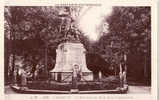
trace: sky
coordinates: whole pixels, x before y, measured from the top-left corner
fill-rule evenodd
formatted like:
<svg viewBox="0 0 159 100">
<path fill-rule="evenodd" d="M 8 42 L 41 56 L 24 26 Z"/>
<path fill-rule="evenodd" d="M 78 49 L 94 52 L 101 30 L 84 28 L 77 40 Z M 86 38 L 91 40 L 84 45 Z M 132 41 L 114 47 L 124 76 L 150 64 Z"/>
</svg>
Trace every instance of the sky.
<svg viewBox="0 0 159 100">
<path fill-rule="evenodd" d="M 112 10 L 112 6 L 94 6 L 92 7 L 83 7 L 80 13 L 80 14 L 79 18 L 80 17 L 78 21 L 78 26 L 80 30 L 82 30 L 83 33 L 87 36 L 88 36 L 89 39 L 93 41 L 97 41 L 100 37 L 100 34 L 99 29 L 101 26 L 101 24 L 104 18 L 105 18 L 109 15 L 111 14 Z M 107 31 L 106 29 L 105 31 Z"/>
</svg>

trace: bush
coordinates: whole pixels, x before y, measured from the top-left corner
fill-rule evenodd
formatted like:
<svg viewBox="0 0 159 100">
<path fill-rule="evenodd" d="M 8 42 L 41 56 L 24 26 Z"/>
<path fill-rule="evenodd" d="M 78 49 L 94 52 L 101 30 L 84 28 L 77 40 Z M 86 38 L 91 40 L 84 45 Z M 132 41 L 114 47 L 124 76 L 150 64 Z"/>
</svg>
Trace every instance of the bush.
<svg viewBox="0 0 159 100">
<path fill-rule="evenodd" d="M 96 81 L 83 82 L 79 82 L 78 85 L 78 89 L 81 91 L 98 90 L 111 90 L 115 89 L 120 86 L 120 84 L 119 77 L 111 76 L 108 77 L 104 78 L 103 77 L 102 81 L 94 82 Z M 57 90 L 66 91 L 70 91 L 70 90 L 72 87 L 72 83 L 70 82 L 71 83 L 66 83 L 51 81 L 52 82 L 42 81 L 31 81 L 29 82 L 28 83 L 28 88 L 33 89 L 48 90 Z"/>
</svg>

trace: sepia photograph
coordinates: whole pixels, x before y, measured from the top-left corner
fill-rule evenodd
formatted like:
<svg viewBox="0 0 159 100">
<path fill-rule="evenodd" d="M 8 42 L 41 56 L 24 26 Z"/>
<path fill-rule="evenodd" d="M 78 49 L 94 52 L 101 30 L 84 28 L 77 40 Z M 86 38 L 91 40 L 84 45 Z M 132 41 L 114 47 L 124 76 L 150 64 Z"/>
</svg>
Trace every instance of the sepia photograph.
<svg viewBox="0 0 159 100">
<path fill-rule="evenodd" d="M 115 6 L 95 4 L 93 5 L 70 5 L 60 4 L 62 5 L 48 6 L 5 6 L 4 9 L 4 82 L 5 94 L 151 94 L 152 79 L 151 52 L 151 41 L 152 37 L 151 28 L 151 6 Z"/>
</svg>

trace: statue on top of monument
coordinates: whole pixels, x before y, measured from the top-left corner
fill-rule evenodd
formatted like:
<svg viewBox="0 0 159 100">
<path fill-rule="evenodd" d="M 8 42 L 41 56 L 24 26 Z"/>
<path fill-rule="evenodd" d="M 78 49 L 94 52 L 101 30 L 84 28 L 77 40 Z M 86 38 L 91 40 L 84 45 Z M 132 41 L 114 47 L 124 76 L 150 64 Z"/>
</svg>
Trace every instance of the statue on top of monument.
<svg viewBox="0 0 159 100">
<path fill-rule="evenodd" d="M 70 12 L 68 8 L 67 7 L 62 10 L 61 11 L 59 14 L 60 19 L 61 17 L 62 22 L 60 26 L 60 31 L 64 36 L 64 40 L 68 42 L 80 42 L 79 39 L 79 32 L 76 26 L 75 20 L 74 20 L 70 14 Z"/>
<path fill-rule="evenodd" d="M 72 42 L 80 42 L 79 36 L 79 32 L 75 26 L 74 27 L 73 23 L 71 23 L 70 28 L 66 34 L 65 34 L 67 41 Z"/>
</svg>

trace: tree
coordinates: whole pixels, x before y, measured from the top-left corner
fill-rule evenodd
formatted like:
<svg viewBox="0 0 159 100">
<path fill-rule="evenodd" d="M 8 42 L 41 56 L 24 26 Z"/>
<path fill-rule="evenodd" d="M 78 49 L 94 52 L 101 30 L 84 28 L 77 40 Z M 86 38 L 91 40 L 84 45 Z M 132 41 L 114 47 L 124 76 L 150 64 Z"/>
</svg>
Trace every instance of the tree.
<svg viewBox="0 0 159 100">
<path fill-rule="evenodd" d="M 131 66 L 132 60 L 128 62 L 127 61 L 128 68 L 129 66 L 128 70 L 129 72 L 132 68 L 130 67 L 139 67 L 143 68 L 144 72 L 143 75 L 150 78 L 148 78 L 150 81 L 151 63 L 151 11 L 150 7 L 114 7 L 113 10 L 112 14 L 107 18 L 105 19 L 105 23 L 108 23 L 108 28 L 109 32 L 107 32 L 106 36 L 101 39 L 101 40 L 105 41 L 106 40 L 110 40 L 110 42 L 108 44 L 103 42 L 100 43 L 106 46 L 107 44 L 111 45 L 115 45 L 111 47 L 113 47 L 117 45 L 119 45 L 116 51 L 116 52 L 117 53 L 113 52 L 114 55 L 119 52 L 127 54 L 129 60 L 130 58 L 131 60 L 131 54 L 136 55 L 137 58 L 141 58 L 141 62 L 139 62 L 144 64 L 137 64 L 142 66 Z M 133 75 L 133 77 L 137 78 L 138 76 Z M 141 70 L 140 73 L 142 73 Z M 141 74 L 140 77 L 142 77 Z"/>
<path fill-rule="evenodd" d="M 33 68 L 32 67 L 32 72 L 36 71 L 35 70 L 35 67 L 39 62 L 43 58 L 45 58 L 45 65 L 52 64 L 48 61 L 54 62 L 53 59 L 55 60 L 56 54 L 56 50 L 55 50 L 59 43 L 60 43 L 64 40 L 65 40 L 64 34 L 61 29 L 62 24 L 62 20 L 63 20 L 59 14 L 62 10 L 69 14 L 68 17 L 73 17 L 71 16 L 77 17 L 72 13 L 76 13 L 73 11 L 76 10 L 76 7 L 44 7 L 46 6 L 40 7 L 42 6 L 36 7 L 30 7 L 20 6 L 22 7 L 14 6 L 8 6 L 10 7 L 5 7 L 5 40 L 7 44 L 5 47 L 7 52 L 9 51 L 10 53 L 6 53 L 5 52 L 6 56 L 5 58 L 9 59 L 10 56 L 13 55 L 12 71 L 11 73 L 13 74 L 15 65 L 16 55 L 21 56 L 22 56 L 24 60 L 24 64 L 30 63 Z M 81 35 L 80 39 L 82 40 L 85 37 Z M 8 68 L 8 64 L 6 64 L 5 68 Z M 67 26 L 70 26 L 69 23 L 66 23 Z M 48 56 L 48 54 L 53 56 L 52 57 Z M 47 68 L 48 70 L 51 68 Z M 10 62 L 5 62 L 8 63 Z"/>
<path fill-rule="evenodd" d="M 5 40 L 8 41 L 13 41 L 8 43 L 11 45 L 5 49 L 10 51 L 10 54 L 7 53 L 6 58 L 10 58 L 7 56 L 13 55 L 12 68 L 12 73 L 14 72 L 15 60 L 15 55 L 17 55 L 19 51 L 20 53 L 21 51 L 21 57 L 22 55 L 25 59 L 30 58 L 32 58 L 33 59 L 28 61 L 31 61 L 34 67 L 35 67 L 38 62 L 38 60 L 34 59 L 38 55 L 36 54 L 41 55 L 39 58 L 43 58 L 43 54 L 40 53 L 39 49 L 43 49 L 45 46 L 46 41 L 50 35 L 52 36 L 52 37 L 56 35 L 52 35 L 56 31 L 56 27 L 60 24 L 58 17 L 56 17 L 57 9 L 53 8 L 41 7 L 5 7 Z M 6 69 L 8 66 L 8 64 L 6 64 Z M 48 15 L 51 11 L 52 13 Z"/>
</svg>

